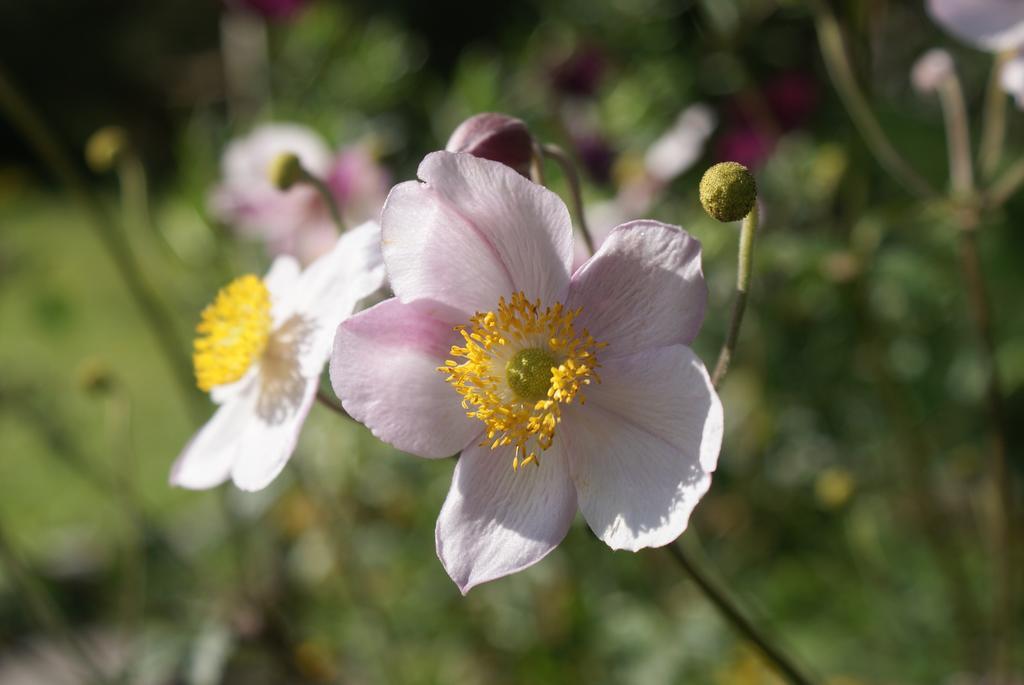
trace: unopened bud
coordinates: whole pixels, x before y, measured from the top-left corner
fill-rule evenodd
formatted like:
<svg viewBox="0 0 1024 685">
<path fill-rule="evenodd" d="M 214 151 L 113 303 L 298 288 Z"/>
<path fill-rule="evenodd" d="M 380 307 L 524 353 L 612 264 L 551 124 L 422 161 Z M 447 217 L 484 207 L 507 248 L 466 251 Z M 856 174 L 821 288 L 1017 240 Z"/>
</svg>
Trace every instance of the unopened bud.
<svg viewBox="0 0 1024 685">
<path fill-rule="evenodd" d="M 116 164 L 128 145 L 127 133 L 119 126 L 106 126 L 94 132 L 87 141 L 85 149 L 85 158 L 89 168 L 98 173 L 107 172 Z"/>
<path fill-rule="evenodd" d="M 739 163 L 730 161 L 716 164 L 706 171 L 699 185 L 700 202 L 707 213 L 718 221 L 725 222 L 739 221 L 746 217 L 753 208 L 757 197 L 756 184 L 753 176 L 747 168 Z"/>
<path fill-rule="evenodd" d="M 528 175 L 533 152 L 534 143 L 533 138 L 524 122 L 516 118 L 496 113 L 483 113 L 471 117 L 458 126 L 449 139 L 445 149 L 450 152 L 465 152 L 478 157 L 502 163 L 524 175 Z"/>
<path fill-rule="evenodd" d="M 952 56 L 945 49 L 933 48 L 921 55 L 913 65 L 911 73 L 911 82 L 916 90 L 923 93 L 928 93 L 937 90 L 946 79 L 954 74 L 954 65 Z"/>
<path fill-rule="evenodd" d="M 278 189 L 284 191 L 289 189 L 303 179 L 304 173 L 301 162 L 296 154 L 288 151 L 280 154 L 272 160 L 268 170 L 268 176 L 271 183 Z"/>
<path fill-rule="evenodd" d="M 110 368 L 105 362 L 95 358 L 86 359 L 80 366 L 77 373 L 79 386 L 87 393 L 93 395 L 106 395 L 114 386 L 115 380 Z"/>
</svg>

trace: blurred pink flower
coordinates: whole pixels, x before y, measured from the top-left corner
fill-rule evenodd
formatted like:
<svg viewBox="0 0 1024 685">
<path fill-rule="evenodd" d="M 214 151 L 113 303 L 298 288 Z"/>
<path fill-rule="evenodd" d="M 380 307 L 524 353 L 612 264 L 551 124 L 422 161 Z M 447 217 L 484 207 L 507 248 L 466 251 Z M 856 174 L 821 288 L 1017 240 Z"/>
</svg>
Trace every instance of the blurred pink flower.
<svg viewBox="0 0 1024 685">
<path fill-rule="evenodd" d="M 596 94 L 601 84 L 607 68 L 607 62 L 604 52 L 595 46 L 586 46 L 577 49 L 566 59 L 553 68 L 550 76 L 552 84 L 555 90 L 563 94 L 579 97 L 590 97 Z"/>
<path fill-rule="evenodd" d="M 194 356 L 198 384 L 220 407 L 188 443 L 173 466 L 170 482 L 183 488 L 202 489 L 213 487 L 231 478 L 239 489 L 258 490 L 267 486 L 284 467 L 292 453 L 318 387 L 319 379 L 330 353 L 334 331 L 363 298 L 375 292 L 384 282 L 379 225 L 370 222 L 344 233 L 330 250 L 302 272 L 297 261 L 288 255 L 278 257 L 263 280 L 252 275 L 240 277 L 219 292 L 213 303 L 202 314 Z"/>
<path fill-rule="evenodd" d="M 232 7 L 240 8 L 260 15 L 269 20 L 282 21 L 292 18 L 308 4 L 310 0 L 225 0 L 226 4 Z"/>
<path fill-rule="evenodd" d="M 1024 55 L 1019 54 L 1004 64 L 1000 76 L 1001 86 L 1006 93 L 1012 96 L 1018 109 L 1024 110 Z"/>
<path fill-rule="evenodd" d="M 579 508 L 593 531 L 612 548 L 634 550 L 668 544 L 685 530 L 691 512 L 709 486 L 723 436 L 722 409 L 703 364 L 689 347 L 702 323 L 707 293 L 701 269 L 699 243 L 680 228 L 651 221 L 635 221 L 615 228 L 596 255 L 571 276 L 572 228 L 567 208 L 556 195 L 496 162 L 440 151 L 424 158 L 415 180 L 393 188 L 382 213 L 384 259 L 395 296 L 339 325 L 330 371 L 333 386 L 348 412 L 393 446 L 423 457 L 440 458 L 462 451 L 436 527 L 437 556 L 461 591 L 529 567 L 549 553 L 564 538 Z"/>
<path fill-rule="evenodd" d="M 1024 47 L 1024 3 L 1019 0 L 926 0 L 926 8 L 933 19 L 945 30 L 959 39 L 979 49 L 991 52 L 997 52 Z"/>
<path fill-rule="evenodd" d="M 364 146 L 353 146 L 333 156 L 324 139 L 310 129 L 295 124 L 267 124 L 258 127 L 246 136 L 229 143 L 222 159 L 222 179 L 211 195 L 210 208 L 215 217 L 244 236 L 264 241 L 270 254 L 292 254 L 306 265 L 332 248 L 338 233 L 324 200 L 314 188 L 299 183 L 285 192 L 275 187 L 269 179 L 269 167 L 280 154 L 290 152 L 296 154 L 306 170 L 325 181 L 333 193 L 345 220 L 351 225 L 378 217 L 388 186 L 388 178 Z"/>
</svg>

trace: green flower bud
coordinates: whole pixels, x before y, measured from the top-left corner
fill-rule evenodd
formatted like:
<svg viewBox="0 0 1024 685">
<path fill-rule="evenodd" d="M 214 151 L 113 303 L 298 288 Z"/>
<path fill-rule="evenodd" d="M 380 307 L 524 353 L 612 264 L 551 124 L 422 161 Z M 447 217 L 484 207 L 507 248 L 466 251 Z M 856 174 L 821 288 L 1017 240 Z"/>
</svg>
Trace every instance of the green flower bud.
<svg viewBox="0 0 1024 685">
<path fill-rule="evenodd" d="M 294 153 L 286 152 L 278 155 L 271 163 L 268 170 L 268 176 L 271 183 L 280 190 L 284 191 L 289 189 L 304 178 L 305 173 L 299 158 Z"/>
<path fill-rule="evenodd" d="M 93 133 L 86 142 L 85 153 L 86 162 L 90 169 L 97 173 L 107 172 L 115 165 L 127 147 L 128 141 L 126 132 L 118 126 L 106 126 Z"/>
<path fill-rule="evenodd" d="M 707 214 L 721 222 L 732 222 L 744 219 L 753 208 L 757 197 L 756 184 L 753 176 L 745 166 L 735 162 L 723 162 L 713 166 L 706 171 L 699 185 L 700 201 Z"/>
</svg>

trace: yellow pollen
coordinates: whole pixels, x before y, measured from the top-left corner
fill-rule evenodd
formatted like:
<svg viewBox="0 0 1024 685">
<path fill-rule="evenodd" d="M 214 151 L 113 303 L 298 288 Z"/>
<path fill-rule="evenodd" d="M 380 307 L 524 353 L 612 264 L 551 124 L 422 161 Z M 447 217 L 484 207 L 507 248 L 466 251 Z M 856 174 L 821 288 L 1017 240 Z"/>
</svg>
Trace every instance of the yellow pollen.
<svg viewBox="0 0 1024 685">
<path fill-rule="evenodd" d="M 566 310 L 560 302 L 542 309 L 540 301 L 530 302 L 522 292 L 516 292 L 508 302 L 503 296 L 499 301 L 497 310 L 473 315 L 468 325 L 456 327 L 465 344 L 451 346 L 450 357 L 439 370 L 462 396 L 462 405 L 468 416 L 481 420 L 486 428 L 484 444 L 493 448 L 514 445 L 513 469 L 531 463 L 539 464 L 539 452 L 549 449 L 561 417 L 562 405 L 578 400 L 583 405 L 585 398 L 580 389 L 594 380 L 600 382 L 596 352 L 605 344 L 596 342 L 586 329 L 576 334 L 572 323 L 582 310 Z M 542 363 L 550 363 L 548 379 L 536 366 Z"/>
<path fill-rule="evenodd" d="M 246 275 L 235 279 L 218 292 L 213 302 L 204 309 L 196 329 L 198 335 L 194 342 L 193 362 L 198 386 L 202 391 L 210 391 L 213 387 L 239 380 L 266 348 L 271 326 L 270 294 L 262 280 L 253 275 Z"/>
</svg>

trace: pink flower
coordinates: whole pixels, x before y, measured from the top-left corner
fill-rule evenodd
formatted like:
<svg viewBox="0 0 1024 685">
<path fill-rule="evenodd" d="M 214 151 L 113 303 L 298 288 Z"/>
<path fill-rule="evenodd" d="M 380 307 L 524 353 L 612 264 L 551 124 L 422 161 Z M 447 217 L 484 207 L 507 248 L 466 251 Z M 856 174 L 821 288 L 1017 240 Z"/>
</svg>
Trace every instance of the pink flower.
<svg viewBox="0 0 1024 685">
<path fill-rule="evenodd" d="M 445 149 L 450 152 L 466 152 L 478 157 L 503 163 L 525 176 L 528 175 L 533 153 L 534 140 L 524 122 L 516 118 L 498 113 L 481 113 L 468 118 L 457 127 L 447 142 Z"/>
<path fill-rule="evenodd" d="M 228 6 L 235 6 L 260 15 L 271 21 L 284 21 L 290 19 L 299 13 L 308 4 L 309 0 L 227 0 Z"/>
<path fill-rule="evenodd" d="M 963 41 L 985 51 L 996 52 L 1018 48 L 1024 45 L 1024 3 L 1019 0 L 927 0 L 926 7 L 932 18 L 948 32 Z"/>
<path fill-rule="evenodd" d="M 355 145 L 333 154 L 325 141 L 312 130 L 295 124 L 268 124 L 257 127 L 248 135 L 229 143 L 222 159 L 222 180 L 210 197 L 212 214 L 243 236 L 261 240 L 271 255 L 291 254 L 306 265 L 332 248 L 338 236 L 338 230 L 323 199 L 315 189 L 305 184 L 297 184 L 284 192 L 270 182 L 269 169 L 274 160 L 283 153 L 295 153 L 305 169 L 325 181 L 341 211 L 343 218 L 350 226 L 377 219 L 388 188 L 389 179 L 364 145 Z"/>
<path fill-rule="evenodd" d="M 652 221 L 635 221 L 616 227 L 595 256 L 571 275 L 572 229 L 567 208 L 556 195 L 500 164 L 468 155 L 439 152 L 426 156 L 418 170 L 422 182 L 406 182 L 393 188 L 381 216 L 384 260 L 395 296 L 339 325 L 330 371 L 333 387 L 350 414 L 367 425 L 376 436 L 402 450 L 431 459 L 462 453 L 436 527 L 437 556 L 461 591 L 523 569 L 539 561 L 564 538 L 579 508 L 594 532 L 612 548 L 633 550 L 669 544 L 686 528 L 689 515 L 710 484 L 722 437 L 722 408 L 702 363 L 688 346 L 701 327 L 706 299 L 698 242 L 681 229 Z"/>
<path fill-rule="evenodd" d="M 220 407 L 185 447 L 172 468 L 171 484 L 196 490 L 213 487 L 230 478 L 243 490 L 261 490 L 275 478 L 290 458 L 316 393 L 319 379 L 330 353 L 333 331 L 363 298 L 379 289 L 384 279 L 379 226 L 370 222 L 344 233 L 333 248 L 302 272 L 294 257 L 279 256 L 263 279 L 250 275 L 240 277 L 221 290 L 212 304 L 203 312 L 195 345 L 194 362 L 198 384 Z"/>
</svg>

